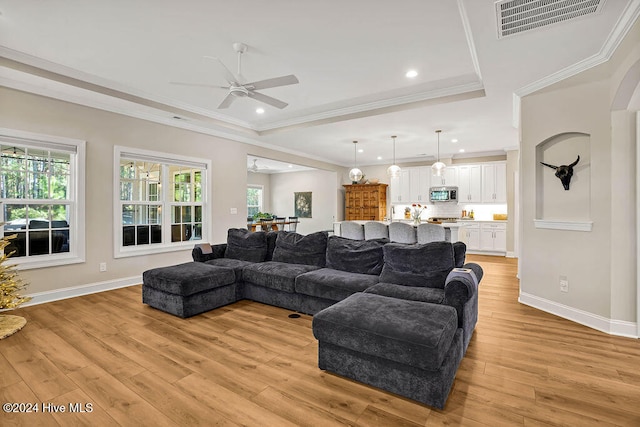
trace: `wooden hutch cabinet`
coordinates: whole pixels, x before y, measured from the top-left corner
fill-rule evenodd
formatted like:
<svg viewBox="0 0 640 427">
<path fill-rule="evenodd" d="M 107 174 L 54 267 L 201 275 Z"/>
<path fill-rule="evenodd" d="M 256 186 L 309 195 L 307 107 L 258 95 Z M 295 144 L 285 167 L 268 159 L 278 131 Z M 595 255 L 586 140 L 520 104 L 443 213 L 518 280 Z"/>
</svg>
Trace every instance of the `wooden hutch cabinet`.
<svg viewBox="0 0 640 427">
<path fill-rule="evenodd" d="M 386 199 L 387 184 L 352 184 L 350 185 L 343 185 L 345 188 L 345 220 L 370 220 L 381 221 L 386 215 Z"/>
</svg>

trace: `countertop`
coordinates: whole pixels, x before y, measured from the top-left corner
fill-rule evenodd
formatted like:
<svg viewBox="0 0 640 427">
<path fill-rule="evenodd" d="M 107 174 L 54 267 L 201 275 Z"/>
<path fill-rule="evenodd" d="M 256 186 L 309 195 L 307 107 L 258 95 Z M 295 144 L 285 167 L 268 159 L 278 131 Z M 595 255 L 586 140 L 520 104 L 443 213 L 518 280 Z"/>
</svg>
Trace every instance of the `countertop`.
<svg viewBox="0 0 640 427">
<path fill-rule="evenodd" d="M 489 219 L 485 220 L 467 219 L 461 219 L 456 222 L 475 223 L 483 222 L 500 223 L 506 223 L 509 221 L 507 220 L 497 220 Z"/>
</svg>

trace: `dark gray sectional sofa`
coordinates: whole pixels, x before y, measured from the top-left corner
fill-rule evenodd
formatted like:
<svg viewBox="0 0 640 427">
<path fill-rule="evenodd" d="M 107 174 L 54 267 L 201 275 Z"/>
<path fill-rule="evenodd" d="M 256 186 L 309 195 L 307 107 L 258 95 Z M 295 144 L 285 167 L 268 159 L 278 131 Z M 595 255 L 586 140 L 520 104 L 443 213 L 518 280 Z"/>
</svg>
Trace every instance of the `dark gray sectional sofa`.
<svg viewBox="0 0 640 427">
<path fill-rule="evenodd" d="M 472 269 L 479 284 L 483 274 L 482 268 L 474 263 L 465 263 L 466 247 L 462 242 L 451 243 L 445 241 L 416 245 L 391 243 L 386 239 L 354 240 L 319 232 L 306 235 L 283 231 L 275 232 L 250 232 L 244 229 L 229 229 L 227 243 L 214 245 L 196 245 L 191 253 L 194 261 L 220 267 L 229 267 L 235 270 L 238 299 L 248 299 L 312 315 L 357 292 L 365 292 L 402 299 L 448 305 L 456 308 L 459 326 L 464 330 L 464 346 L 466 350 L 477 321 L 477 285 L 460 279 L 445 280 L 454 268 Z"/>
<path fill-rule="evenodd" d="M 465 263 L 465 244 L 442 241 L 420 244 L 389 243 L 388 239 L 353 240 L 321 232 L 303 235 L 292 232 L 250 232 L 245 229 L 229 229 L 226 244 L 195 246 L 192 252 L 194 262 L 146 271 L 143 275 L 143 301 L 151 306 L 185 318 L 244 298 L 313 315 L 313 333 L 319 341 L 319 367 L 440 408 L 444 406 L 458 366 L 468 346 L 478 318 L 478 285 L 484 272 L 476 263 Z"/>
</svg>

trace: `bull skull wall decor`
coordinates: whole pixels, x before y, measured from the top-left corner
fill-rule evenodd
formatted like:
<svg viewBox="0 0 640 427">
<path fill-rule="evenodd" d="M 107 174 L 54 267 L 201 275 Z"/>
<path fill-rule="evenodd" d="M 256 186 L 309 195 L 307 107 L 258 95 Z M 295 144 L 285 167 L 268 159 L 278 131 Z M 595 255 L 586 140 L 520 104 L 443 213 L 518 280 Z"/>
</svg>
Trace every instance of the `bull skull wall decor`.
<svg viewBox="0 0 640 427">
<path fill-rule="evenodd" d="M 554 166 L 543 162 L 539 162 L 543 165 L 556 170 L 555 175 L 557 177 L 560 179 L 565 190 L 569 190 L 570 181 L 573 174 L 573 167 L 580 161 L 580 156 L 578 155 L 577 160 L 569 165 Z"/>
</svg>

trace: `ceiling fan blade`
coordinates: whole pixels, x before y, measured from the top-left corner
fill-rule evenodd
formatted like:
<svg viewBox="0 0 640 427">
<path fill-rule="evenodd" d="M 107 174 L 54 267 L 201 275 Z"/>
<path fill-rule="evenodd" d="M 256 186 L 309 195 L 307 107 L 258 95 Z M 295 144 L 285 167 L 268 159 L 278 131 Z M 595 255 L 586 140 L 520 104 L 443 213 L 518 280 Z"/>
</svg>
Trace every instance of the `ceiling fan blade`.
<svg viewBox="0 0 640 427">
<path fill-rule="evenodd" d="M 258 90 L 276 87 L 294 84 L 300 83 L 295 75 L 286 75 L 288 76 L 283 76 L 254 82 L 250 83 L 246 83 L 244 86 L 250 87 L 253 90 Z"/>
<path fill-rule="evenodd" d="M 236 98 L 235 96 L 230 93 L 229 93 L 220 104 L 217 108 L 220 109 L 224 109 L 229 107 L 233 102 Z"/>
<path fill-rule="evenodd" d="M 240 82 L 242 79 L 237 76 L 229 70 L 226 66 L 219 58 L 215 57 L 208 56 L 204 56 L 204 58 L 211 60 L 212 60 L 217 63 L 221 67 L 224 72 L 224 77 L 230 85 L 232 84 L 237 86 Z"/>
<path fill-rule="evenodd" d="M 215 88 L 218 89 L 229 89 L 229 87 L 222 86 L 216 85 L 204 84 L 198 83 L 178 82 L 170 81 L 169 83 L 171 84 L 184 86 L 197 87 Z"/>
<path fill-rule="evenodd" d="M 288 104 L 282 101 L 277 99 L 257 92 L 249 91 L 248 96 L 255 99 L 259 101 L 275 107 L 281 109 L 285 108 Z"/>
</svg>

